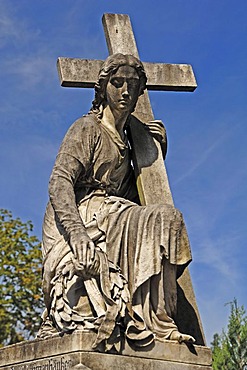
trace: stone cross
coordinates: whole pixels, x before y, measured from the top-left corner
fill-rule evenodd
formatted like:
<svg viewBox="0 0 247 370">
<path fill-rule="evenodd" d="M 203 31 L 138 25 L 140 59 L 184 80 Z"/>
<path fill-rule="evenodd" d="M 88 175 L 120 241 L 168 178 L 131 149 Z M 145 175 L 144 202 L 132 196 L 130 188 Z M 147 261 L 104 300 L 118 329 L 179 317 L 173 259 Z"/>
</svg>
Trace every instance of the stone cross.
<svg viewBox="0 0 247 370">
<path fill-rule="evenodd" d="M 137 184 L 140 200 L 142 205 L 150 204 L 165 203 L 173 205 L 173 201 L 165 167 L 159 143 L 148 134 L 141 122 L 149 123 L 154 118 L 147 91 L 139 99 L 134 114 L 137 119 L 130 127 L 132 143 L 134 166 L 137 180 Z M 194 91 L 197 86 L 191 65 L 179 64 L 149 63 L 144 62 L 143 64 L 147 75 L 147 90 L 174 91 Z M 188 268 L 185 272 L 178 281 L 178 305 L 179 309 L 177 321 L 182 321 L 177 324 L 185 332 L 195 336 L 198 344 L 205 344 L 203 331 L 195 299 Z M 137 48 L 129 17 L 122 14 L 104 14 L 102 21 L 107 42 L 108 48 L 110 54 L 118 53 L 131 54 L 139 59 Z M 60 57 L 57 62 L 61 85 L 67 87 L 78 87 L 93 88 L 103 61 Z"/>
<path fill-rule="evenodd" d="M 137 125 L 138 127 L 131 126 L 131 132 L 135 161 L 135 167 L 139 194 L 142 204 L 150 204 L 159 202 L 173 204 L 172 197 L 162 156 L 160 146 L 153 142 L 145 132 L 140 133 L 141 125 Z M 148 78 L 147 89 L 152 90 L 175 91 L 193 91 L 197 86 L 195 78 L 192 69 L 191 65 L 186 65 L 155 63 L 143 63 Z M 104 14 L 103 19 L 103 24 L 110 55 L 119 52 L 125 54 L 131 54 L 139 58 L 138 52 L 129 17 L 121 14 Z M 62 86 L 71 87 L 94 87 L 100 69 L 103 61 L 99 60 L 60 58 L 58 60 L 58 69 Z M 154 119 L 154 118 L 147 91 L 145 94 L 139 98 L 134 115 L 141 121 L 147 122 Z M 143 147 L 148 155 L 143 156 Z"/>
</svg>

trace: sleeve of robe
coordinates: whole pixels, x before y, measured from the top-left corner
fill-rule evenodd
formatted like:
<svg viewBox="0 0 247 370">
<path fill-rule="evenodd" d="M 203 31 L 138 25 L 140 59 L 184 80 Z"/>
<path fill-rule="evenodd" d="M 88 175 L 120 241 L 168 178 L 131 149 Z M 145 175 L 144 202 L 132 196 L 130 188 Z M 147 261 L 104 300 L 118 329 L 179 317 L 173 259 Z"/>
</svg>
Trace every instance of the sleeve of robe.
<svg viewBox="0 0 247 370">
<path fill-rule="evenodd" d="M 49 193 L 50 201 L 59 220 L 68 235 L 75 230 L 80 231 L 78 230 L 86 231 L 77 209 L 74 186 L 79 176 L 85 175 L 89 170 L 94 150 L 100 137 L 96 124 L 90 120 L 90 117 L 82 117 L 75 122 L 70 128 L 65 136 L 58 153 L 54 167 L 50 178 L 49 187 Z"/>
</svg>

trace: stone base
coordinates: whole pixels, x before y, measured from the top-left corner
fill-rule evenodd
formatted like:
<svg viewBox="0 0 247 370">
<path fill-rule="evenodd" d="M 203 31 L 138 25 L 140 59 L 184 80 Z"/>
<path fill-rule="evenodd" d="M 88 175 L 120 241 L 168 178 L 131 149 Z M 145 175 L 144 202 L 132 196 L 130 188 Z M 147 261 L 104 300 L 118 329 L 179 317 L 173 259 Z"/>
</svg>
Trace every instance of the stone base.
<svg viewBox="0 0 247 370">
<path fill-rule="evenodd" d="M 133 370 L 137 369 L 144 370 L 211 370 L 212 358 L 210 349 L 206 347 L 182 344 L 172 341 L 160 342 L 156 342 L 153 348 L 145 351 L 135 350 L 126 344 L 121 354 L 113 354 L 96 352 L 91 350 L 95 337 L 93 333 L 77 332 L 61 337 L 57 336 L 47 339 L 29 341 L 23 342 L 0 349 L 0 370 L 101 370 Z"/>
</svg>

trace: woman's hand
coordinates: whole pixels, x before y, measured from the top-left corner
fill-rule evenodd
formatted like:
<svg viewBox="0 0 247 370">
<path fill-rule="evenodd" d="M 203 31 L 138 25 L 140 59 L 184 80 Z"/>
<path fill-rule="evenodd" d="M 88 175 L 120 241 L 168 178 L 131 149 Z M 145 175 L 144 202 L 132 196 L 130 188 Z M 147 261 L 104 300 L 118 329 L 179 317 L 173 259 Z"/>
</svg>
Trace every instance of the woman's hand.
<svg viewBox="0 0 247 370">
<path fill-rule="evenodd" d="M 144 126 L 154 138 L 160 142 L 162 150 L 163 156 L 165 158 L 167 150 L 167 141 L 166 130 L 162 121 L 160 120 L 154 120 L 145 124 Z"/>
<path fill-rule="evenodd" d="M 95 275 L 99 273 L 99 260 L 93 240 L 89 237 L 86 231 L 78 230 L 74 230 L 76 231 L 71 232 L 70 239 L 70 245 L 72 250 L 74 254 L 74 264 L 76 272 L 80 275 L 83 274 L 91 275 Z"/>
</svg>

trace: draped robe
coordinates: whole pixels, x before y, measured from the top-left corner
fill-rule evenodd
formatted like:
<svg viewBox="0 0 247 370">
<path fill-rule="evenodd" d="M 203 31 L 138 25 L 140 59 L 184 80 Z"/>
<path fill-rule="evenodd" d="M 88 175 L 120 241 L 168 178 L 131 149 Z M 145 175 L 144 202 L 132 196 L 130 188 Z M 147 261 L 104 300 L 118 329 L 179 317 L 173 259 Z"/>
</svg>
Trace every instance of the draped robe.
<svg viewBox="0 0 247 370">
<path fill-rule="evenodd" d="M 156 338 L 161 341 L 168 338 L 173 330 L 178 330 L 175 322 L 177 297 L 176 284 L 177 275 L 181 273 L 191 260 L 190 247 L 182 215 L 177 209 L 168 205 L 154 205 L 140 206 L 137 193 L 131 159 L 131 151 L 126 137 L 123 142 L 116 132 L 112 132 L 101 123 L 94 113 L 90 113 L 76 121 L 68 131 L 61 145 L 51 176 L 49 190 L 50 200 L 47 206 L 43 227 L 43 241 L 42 245 L 44 261 L 43 286 L 46 308 L 46 319 L 51 321 L 58 331 L 69 332 L 76 330 L 93 330 L 97 333 L 96 346 L 103 342 L 108 349 L 119 341 L 122 333 L 137 346 L 146 346 Z M 73 255 L 69 242 L 70 232 L 85 230 L 94 242 L 100 261 L 100 275 L 96 277 L 76 273 L 73 264 Z"/>
</svg>

